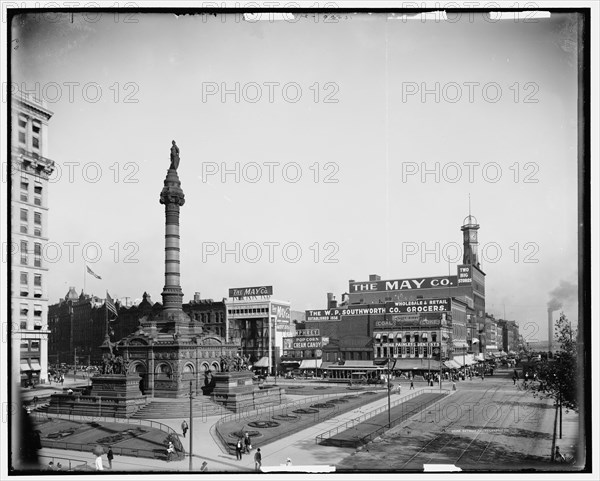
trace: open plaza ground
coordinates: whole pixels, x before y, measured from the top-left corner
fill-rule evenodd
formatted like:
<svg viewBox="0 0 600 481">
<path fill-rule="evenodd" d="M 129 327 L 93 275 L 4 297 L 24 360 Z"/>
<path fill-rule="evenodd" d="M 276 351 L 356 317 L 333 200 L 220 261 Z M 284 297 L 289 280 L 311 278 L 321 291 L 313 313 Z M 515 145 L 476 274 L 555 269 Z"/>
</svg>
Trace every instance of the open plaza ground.
<svg viewBox="0 0 600 481">
<path fill-rule="evenodd" d="M 243 419 L 231 414 L 223 423 L 222 416 L 195 419 L 192 430 L 183 439 L 180 424 L 190 413 L 182 412 L 180 418 L 155 419 L 177 432 L 186 452 L 189 448 L 189 436 L 193 441 L 192 469 L 197 472 L 205 460 L 210 472 L 250 472 L 255 470 L 254 455 L 258 446 L 261 450 L 263 466 L 287 470 L 286 462 L 289 457 L 293 466 L 333 466 L 337 472 L 392 472 L 423 471 L 426 464 L 452 464 L 464 471 L 499 471 L 532 470 L 538 471 L 575 470 L 577 466 L 552 463 L 550 458 L 556 412 L 551 401 L 540 399 L 514 385 L 509 371 L 499 371 L 494 376 L 456 382 L 455 392 L 449 382 L 441 386 L 451 393 L 418 410 L 419 395 L 431 390 L 421 382 L 415 382 L 415 390 L 410 390 L 408 381 L 401 380 L 401 395 L 395 388 L 390 397 L 393 418 L 400 412 L 398 406 L 404 404 L 401 412 L 415 411 L 411 416 L 366 443 L 353 447 L 318 444 L 316 437 L 326 432 L 352 423 L 354 430 L 385 426 L 388 400 L 384 393 L 372 395 L 353 393 L 347 390 L 333 397 L 348 400 L 334 405 L 335 414 L 315 417 L 315 413 L 301 414 L 295 420 L 280 421 L 278 426 L 263 428 L 259 422 L 267 420 L 266 411 Z M 188 472 L 189 458 L 168 462 L 160 456 L 152 459 L 115 454 L 111 472 Z M 82 432 L 91 442 L 134 427 L 142 428 L 146 433 L 118 441 L 114 447 L 134 447 L 135 443 L 148 442 L 147 438 L 153 430 L 147 427 L 99 422 L 97 427 L 87 426 Z M 50 461 L 92 469 L 95 457 L 91 451 L 83 451 L 43 448 L 40 452 L 43 467 Z M 555 442 L 563 454 L 574 457 L 578 443 L 578 414 L 563 413 L 563 437 Z M 255 431 L 252 451 L 237 461 L 235 453 L 224 445 L 221 436 L 249 430 Z M 287 392 L 310 391 L 316 384 L 307 382 L 286 385 Z M 363 424 L 353 424 L 351 421 L 379 409 L 379 414 Z M 286 411 L 300 410 L 301 395 L 294 394 L 287 400 L 296 403 Z M 160 443 L 166 434 L 156 429 L 155 443 Z M 271 410 L 269 420 L 282 414 Z M 351 430 L 339 431 L 353 437 Z M 104 455 L 104 465 L 108 470 L 108 463 Z M 358 399 L 361 405 L 350 405 Z M 289 389 L 298 384 L 302 389 Z M 365 387 L 363 392 L 376 392 Z M 257 427 L 248 426 L 257 421 Z M 408 396 L 413 398 L 403 403 Z"/>
</svg>

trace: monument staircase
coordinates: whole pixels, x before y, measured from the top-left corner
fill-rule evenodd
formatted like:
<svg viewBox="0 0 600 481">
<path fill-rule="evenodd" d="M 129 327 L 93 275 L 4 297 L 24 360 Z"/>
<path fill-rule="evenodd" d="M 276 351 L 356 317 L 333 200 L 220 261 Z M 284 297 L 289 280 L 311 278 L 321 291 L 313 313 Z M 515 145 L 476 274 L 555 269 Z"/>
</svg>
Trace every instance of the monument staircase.
<svg viewBox="0 0 600 481">
<path fill-rule="evenodd" d="M 132 415 L 131 418 L 152 419 L 166 419 L 185 418 L 189 417 L 189 410 L 190 408 L 189 397 L 183 397 L 179 398 L 154 398 L 145 406 Z M 231 414 L 231 411 L 227 409 L 223 406 L 214 402 L 211 397 L 198 394 L 192 401 L 192 411 L 195 418 L 205 418 L 211 416 L 221 416 Z"/>
</svg>

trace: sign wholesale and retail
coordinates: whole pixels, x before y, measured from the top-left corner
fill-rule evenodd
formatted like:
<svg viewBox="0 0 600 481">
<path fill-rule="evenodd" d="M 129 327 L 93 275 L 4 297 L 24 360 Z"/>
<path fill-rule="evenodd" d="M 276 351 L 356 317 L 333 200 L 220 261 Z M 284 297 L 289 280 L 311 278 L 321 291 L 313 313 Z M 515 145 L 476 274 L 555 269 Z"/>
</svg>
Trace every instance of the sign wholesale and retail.
<svg viewBox="0 0 600 481">
<path fill-rule="evenodd" d="M 452 287 L 458 285 L 457 276 L 439 276 L 441 277 L 412 278 L 392 280 L 349 282 L 349 293 L 372 292 L 384 292 L 404 290 L 444 288 Z"/>
<path fill-rule="evenodd" d="M 472 281 L 472 265 L 459 265 L 457 269 L 458 271 L 458 284 L 463 286 L 467 285 L 471 285 Z"/>
<path fill-rule="evenodd" d="M 259 286 L 255 287 L 229 288 L 229 298 L 237 298 L 250 299 L 254 298 L 258 299 L 263 298 L 267 298 L 273 294 L 273 286 Z"/>
<path fill-rule="evenodd" d="M 430 299 L 420 299 L 403 301 L 387 302 L 385 306 L 386 312 L 387 314 L 410 313 L 414 313 L 449 312 L 451 309 L 451 298 L 432 298 Z"/>
</svg>

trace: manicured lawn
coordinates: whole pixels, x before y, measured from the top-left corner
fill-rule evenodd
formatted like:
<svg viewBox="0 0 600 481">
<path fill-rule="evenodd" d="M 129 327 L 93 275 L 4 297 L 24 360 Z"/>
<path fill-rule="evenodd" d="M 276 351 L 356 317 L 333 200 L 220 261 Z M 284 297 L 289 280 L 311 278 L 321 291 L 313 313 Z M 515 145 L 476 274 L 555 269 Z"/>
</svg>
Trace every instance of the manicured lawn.
<svg viewBox="0 0 600 481">
<path fill-rule="evenodd" d="M 313 400 L 305 403 L 299 402 L 291 407 L 277 407 L 259 415 L 248 415 L 217 424 L 216 430 L 223 445 L 228 447 L 230 453 L 235 454 L 235 444 L 239 435 L 248 432 L 251 438 L 253 448 L 259 447 L 304 429 L 324 420 L 352 410 L 388 395 L 385 390 L 376 391 L 362 390 L 351 390 L 346 388 L 338 392 L 344 393 L 337 397 L 317 401 Z"/>
</svg>

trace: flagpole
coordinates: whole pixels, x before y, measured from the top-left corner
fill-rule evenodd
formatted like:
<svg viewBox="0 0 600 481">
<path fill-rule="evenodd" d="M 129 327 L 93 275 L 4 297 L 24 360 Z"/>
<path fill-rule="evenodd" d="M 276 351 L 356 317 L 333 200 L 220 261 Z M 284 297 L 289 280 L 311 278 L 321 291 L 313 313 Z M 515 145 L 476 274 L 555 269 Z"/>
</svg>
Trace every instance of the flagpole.
<svg viewBox="0 0 600 481">
<path fill-rule="evenodd" d="M 84 261 L 84 286 L 83 291 L 85 295 L 86 292 L 86 281 L 87 267 Z"/>
</svg>

